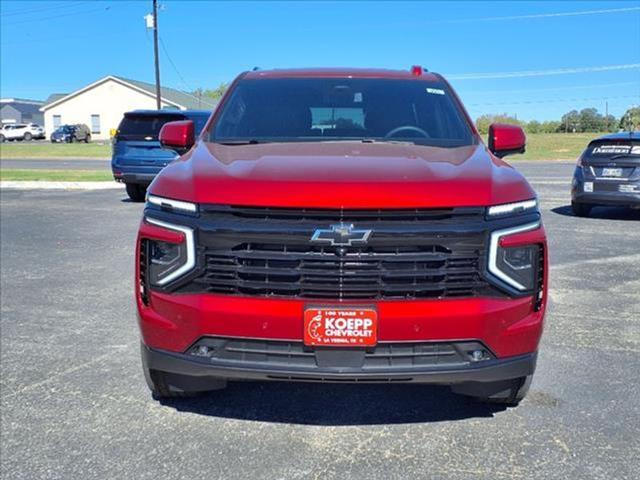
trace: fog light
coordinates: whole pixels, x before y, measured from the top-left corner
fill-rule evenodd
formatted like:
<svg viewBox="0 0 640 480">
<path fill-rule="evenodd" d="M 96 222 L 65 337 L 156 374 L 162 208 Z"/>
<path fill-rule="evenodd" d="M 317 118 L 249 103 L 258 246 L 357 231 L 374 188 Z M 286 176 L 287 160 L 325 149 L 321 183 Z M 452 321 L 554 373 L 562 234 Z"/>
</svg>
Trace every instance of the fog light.
<svg viewBox="0 0 640 480">
<path fill-rule="evenodd" d="M 477 362 L 483 360 L 487 358 L 486 353 L 484 350 L 473 350 L 470 355 L 473 362 Z"/>
<path fill-rule="evenodd" d="M 193 352 L 193 355 L 206 357 L 210 356 L 210 351 L 211 349 L 207 346 L 203 345 L 199 345 Z"/>
</svg>

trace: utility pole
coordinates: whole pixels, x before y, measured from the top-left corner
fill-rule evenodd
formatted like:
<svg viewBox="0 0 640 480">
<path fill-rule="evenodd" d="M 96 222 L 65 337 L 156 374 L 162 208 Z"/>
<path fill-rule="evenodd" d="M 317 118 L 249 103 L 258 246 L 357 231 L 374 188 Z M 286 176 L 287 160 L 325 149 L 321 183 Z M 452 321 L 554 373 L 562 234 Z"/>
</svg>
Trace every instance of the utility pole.
<svg viewBox="0 0 640 480">
<path fill-rule="evenodd" d="M 155 67 L 156 96 L 156 101 L 157 109 L 160 110 L 161 108 L 161 98 L 160 75 L 159 61 L 158 42 L 158 13 L 157 0 L 153 0 L 153 35 L 154 45 Z"/>
</svg>

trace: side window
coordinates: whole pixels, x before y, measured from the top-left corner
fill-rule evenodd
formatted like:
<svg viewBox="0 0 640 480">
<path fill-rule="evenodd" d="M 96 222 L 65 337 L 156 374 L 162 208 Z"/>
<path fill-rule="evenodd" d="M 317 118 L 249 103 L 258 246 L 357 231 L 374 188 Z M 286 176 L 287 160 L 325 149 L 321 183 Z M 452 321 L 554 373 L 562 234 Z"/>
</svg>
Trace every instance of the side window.
<svg viewBox="0 0 640 480">
<path fill-rule="evenodd" d="M 100 115 L 98 114 L 92 114 L 91 117 L 91 133 L 98 134 L 100 133 Z"/>
<path fill-rule="evenodd" d="M 56 129 L 60 127 L 61 123 L 61 116 L 59 115 L 53 115 L 53 125 L 54 129 Z"/>
</svg>

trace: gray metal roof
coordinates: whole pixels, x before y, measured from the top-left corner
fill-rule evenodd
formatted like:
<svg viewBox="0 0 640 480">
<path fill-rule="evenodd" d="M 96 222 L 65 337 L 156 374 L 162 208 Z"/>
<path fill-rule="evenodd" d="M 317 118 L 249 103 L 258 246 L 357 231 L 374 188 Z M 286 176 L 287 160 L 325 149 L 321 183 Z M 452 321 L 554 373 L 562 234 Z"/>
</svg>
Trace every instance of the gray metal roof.
<svg viewBox="0 0 640 480">
<path fill-rule="evenodd" d="M 19 99 L 15 99 L 18 101 L 10 102 L 3 102 L 0 106 L 3 108 L 8 106 L 13 108 L 23 114 L 31 115 L 40 113 L 39 109 L 42 104 L 27 103 L 19 101 Z"/>
<path fill-rule="evenodd" d="M 216 106 L 217 102 L 207 97 L 203 97 L 199 100 L 197 96 L 168 87 L 161 86 L 161 96 L 168 101 L 179 105 L 188 109 L 201 109 L 212 108 Z M 155 84 L 130 79 L 123 77 L 113 75 L 113 77 L 122 81 L 128 83 L 146 91 L 155 96 Z"/>
<path fill-rule="evenodd" d="M 54 93 L 49 95 L 47 99 L 44 101 L 44 105 L 47 105 L 69 95 L 68 93 Z"/>
<path fill-rule="evenodd" d="M 206 97 L 199 98 L 191 94 L 168 87 L 161 87 L 161 96 L 163 100 L 178 107 L 186 109 L 213 109 L 218 102 Z M 144 91 L 150 95 L 155 96 L 155 84 L 150 83 L 113 75 L 110 75 L 78 90 L 74 92 L 66 94 L 59 93 L 51 94 L 44 103 L 40 110 L 43 111 L 67 97 L 71 97 L 82 93 L 88 89 L 111 79 Z"/>
</svg>

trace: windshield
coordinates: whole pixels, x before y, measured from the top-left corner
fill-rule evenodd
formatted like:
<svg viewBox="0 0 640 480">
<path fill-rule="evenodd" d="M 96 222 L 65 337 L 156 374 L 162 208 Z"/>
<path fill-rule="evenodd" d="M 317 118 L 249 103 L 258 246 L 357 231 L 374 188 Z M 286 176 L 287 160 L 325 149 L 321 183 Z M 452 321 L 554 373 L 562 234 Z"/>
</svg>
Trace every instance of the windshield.
<svg viewBox="0 0 640 480">
<path fill-rule="evenodd" d="M 444 83 L 390 79 L 308 78 L 298 79 L 277 79 L 241 80 L 226 103 L 210 135 L 211 141 L 223 143 L 272 141 L 283 142 L 296 141 L 377 140 L 409 141 L 420 144 L 448 147 L 468 145 L 474 141 L 467 123 L 452 98 L 451 92 Z"/>
<path fill-rule="evenodd" d="M 68 126 L 62 126 L 55 130 L 55 133 L 70 133 L 72 130 L 72 128 Z"/>
</svg>

